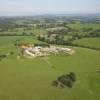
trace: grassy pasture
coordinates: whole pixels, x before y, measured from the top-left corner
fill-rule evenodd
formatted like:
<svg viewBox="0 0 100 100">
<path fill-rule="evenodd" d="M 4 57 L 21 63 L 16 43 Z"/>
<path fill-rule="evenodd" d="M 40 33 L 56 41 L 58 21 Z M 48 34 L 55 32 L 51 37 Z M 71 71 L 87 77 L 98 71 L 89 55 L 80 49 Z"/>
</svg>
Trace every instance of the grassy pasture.
<svg viewBox="0 0 100 100">
<path fill-rule="evenodd" d="M 42 44 L 43 42 L 37 40 L 35 37 L 31 36 L 2 36 L 4 37 L 0 37 L 0 54 L 6 54 L 10 52 L 14 52 L 14 56 L 18 55 L 19 51 L 17 47 L 14 45 L 16 42 L 17 41 L 20 43 L 32 43 L 30 44 L 38 43 Z"/>
<path fill-rule="evenodd" d="M 36 28 L 28 30 L 26 29 L 25 31 L 23 28 L 17 28 L 15 31 L 12 32 L 12 31 L 7 31 L 7 32 L 0 32 L 0 34 L 17 34 L 17 35 L 21 35 L 24 32 L 29 34 L 29 33 L 34 33 L 34 34 L 46 34 L 47 32 L 45 29 L 35 29 Z M 17 31 L 16 31 L 17 30 Z"/>
<path fill-rule="evenodd" d="M 76 40 L 72 43 L 80 45 L 93 47 L 98 48 L 100 48 L 100 38 L 85 38 L 77 40 Z"/>
<path fill-rule="evenodd" d="M 46 57 L 40 57 L 33 59 L 23 58 L 17 59 L 16 56 L 18 51 L 17 51 L 16 47 L 13 46 L 13 42 L 17 39 L 21 39 L 23 41 L 35 43 L 33 42 L 40 42 L 31 37 L 0 37 L 0 54 L 10 51 L 10 50 L 15 52 L 15 56 L 6 58 L 1 61 L 0 62 L 0 100 L 68 100 L 99 100 L 100 96 L 99 94 L 100 92 L 100 73 L 97 73 L 98 70 L 100 70 L 100 52 L 93 50 L 81 48 L 74 48 L 76 52 L 76 53 L 71 56 L 65 55 L 53 55 Z M 76 73 L 77 79 L 76 83 L 72 89 L 67 88 L 67 87 L 62 89 L 54 87 L 51 85 L 53 80 L 54 80 L 59 76 L 63 74 L 70 73 L 68 72 L 72 72 Z M 53 65 L 54 67 L 51 66 Z"/>
<path fill-rule="evenodd" d="M 68 26 L 74 29 L 81 30 L 84 28 L 93 28 L 93 30 L 100 29 L 100 24 L 96 24 L 92 23 L 94 24 L 90 23 L 83 23 L 85 24 L 79 23 L 75 23 L 77 24 L 68 24 Z"/>
</svg>

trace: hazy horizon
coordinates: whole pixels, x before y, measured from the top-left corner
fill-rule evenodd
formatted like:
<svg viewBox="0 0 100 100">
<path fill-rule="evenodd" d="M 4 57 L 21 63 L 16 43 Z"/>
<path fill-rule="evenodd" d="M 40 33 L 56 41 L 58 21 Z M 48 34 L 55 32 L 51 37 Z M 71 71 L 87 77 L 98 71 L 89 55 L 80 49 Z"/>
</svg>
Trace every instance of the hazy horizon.
<svg viewBox="0 0 100 100">
<path fill-rule="evenodd" d="M 54 14 L 93 14 L 100 13 L 100 0 L 76 0 L 78 1 L 74 0 L 2 0 L 4 1 L 0 1 L 0 16 L 16 16 L 33 15 Z"/>
</svg>

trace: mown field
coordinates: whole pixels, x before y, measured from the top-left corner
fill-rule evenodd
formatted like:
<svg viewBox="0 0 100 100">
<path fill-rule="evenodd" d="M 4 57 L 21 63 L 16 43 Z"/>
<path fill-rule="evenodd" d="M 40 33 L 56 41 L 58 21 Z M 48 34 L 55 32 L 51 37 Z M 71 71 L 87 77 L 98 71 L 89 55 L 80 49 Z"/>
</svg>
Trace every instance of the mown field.
<svg viewBox="0 0 100 100">
<path fill-rule="evenodd" d="M 18 36 L 12 37 L 8 36 L 10 37 L 0 37 L 0 54 L 5 54 L 12 51 L 14 52 L 14 55 L 10 55 L 6 58 L 0 61 L 0 100 L 99 100 L 100 96 L 100 73 L 97 71 L 100 71 L 100 52 L 94 50 L 82 48 L 74 48 L 75 50 L 75 54 L 71 55 L 72 56 L 64 55 L 53 55 L 46 57 L 40 57 L 32 59 L 24 58 L 17 59 L 18 51 L 19 53 L 18 48 L 13 45 L 18 38 L 21 41 L 32 43 L 40 42 L 41 41 L 37 41 L 34 37 L 28 36 L 20 37 Z M 74 88 L 66 88 L 68 87 L 63 88 L 59 88 L 52 86 L 52 81 L 56 79 L 59 75 L 70 73 L 68 72 L 73 72 L 75 73 L 77 78 L 76 82 L 73 87 Z"/>
<path fill-rule="evenodd" d="M 86 46 L 98 48 L 100 48 L 100 38 L 85 38 L 77 40 L 76 40 L 72 43 L 76 44 Z"/>
</svg>

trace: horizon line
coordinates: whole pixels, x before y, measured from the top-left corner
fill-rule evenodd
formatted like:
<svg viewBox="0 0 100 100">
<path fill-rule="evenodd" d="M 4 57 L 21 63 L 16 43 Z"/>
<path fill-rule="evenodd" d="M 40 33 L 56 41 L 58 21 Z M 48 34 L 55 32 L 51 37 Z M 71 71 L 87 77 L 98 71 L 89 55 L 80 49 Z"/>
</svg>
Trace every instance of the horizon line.
<svg viewBox="0 0 100 100">
<path fill-rule="evenodd" d="M 28 13 L 27 12 L 22 14 L 18 14 L 17 12 L 16 14 L 2 14 L 0 15 L 1 18 L 3 16 L 5 17 L 7 16 L 9 17 L 9 16 L 44 16 L 44 15 L 100 15 L 100 12 L 94 12 L 92 13 L 90 12 L 89 14 L 88 12 L 78 12 L 77 14 L 75 11 L 74 13 L 62 13 L 61 11 L 60 13 L 42 13 L 42 12 L 41 13 L 35 13 L 33 12 L 31 13 L 31 12 L 30 13 L 29 12 Z M 34 14 L 33 14 L 34 13 Z"/>
</svg>

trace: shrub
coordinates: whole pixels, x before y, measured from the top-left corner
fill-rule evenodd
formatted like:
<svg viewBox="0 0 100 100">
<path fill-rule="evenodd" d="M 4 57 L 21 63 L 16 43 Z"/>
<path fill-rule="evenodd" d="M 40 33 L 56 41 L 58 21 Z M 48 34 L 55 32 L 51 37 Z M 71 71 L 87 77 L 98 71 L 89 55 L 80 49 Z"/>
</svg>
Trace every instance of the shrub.
<svg viewBox="0 0 100 100">
<path fill-rule="evenodd" d="M 71 80 L 75 82 L 76 80 L 76 76 L 74 72 L 69 72 L 71 73 L 67 76 L 69 76 Z"/>
<path fill-rule="evenodd" d="M 53 86 L 59 86 L 63 88 L 66 86 L 70 88 L 72 88 L 74 84 L 74 83 L 76 80 L 76 76 L 74 72 L 70 72 L 69 74 L 62 75 L 58 77 L 56 81 L 53 81 Z"/>
<path fill-rule="evenodd" d="M 10 55 L 14 55 L 14 52 L 12 51 L 11 50 Z"/>
<path fill-rule="evenodd" d="M 55 79 L 52 83 L 52 85 L 57 87 L 58 85 L 58 81 L 56 80 Z"/>
</svg>

